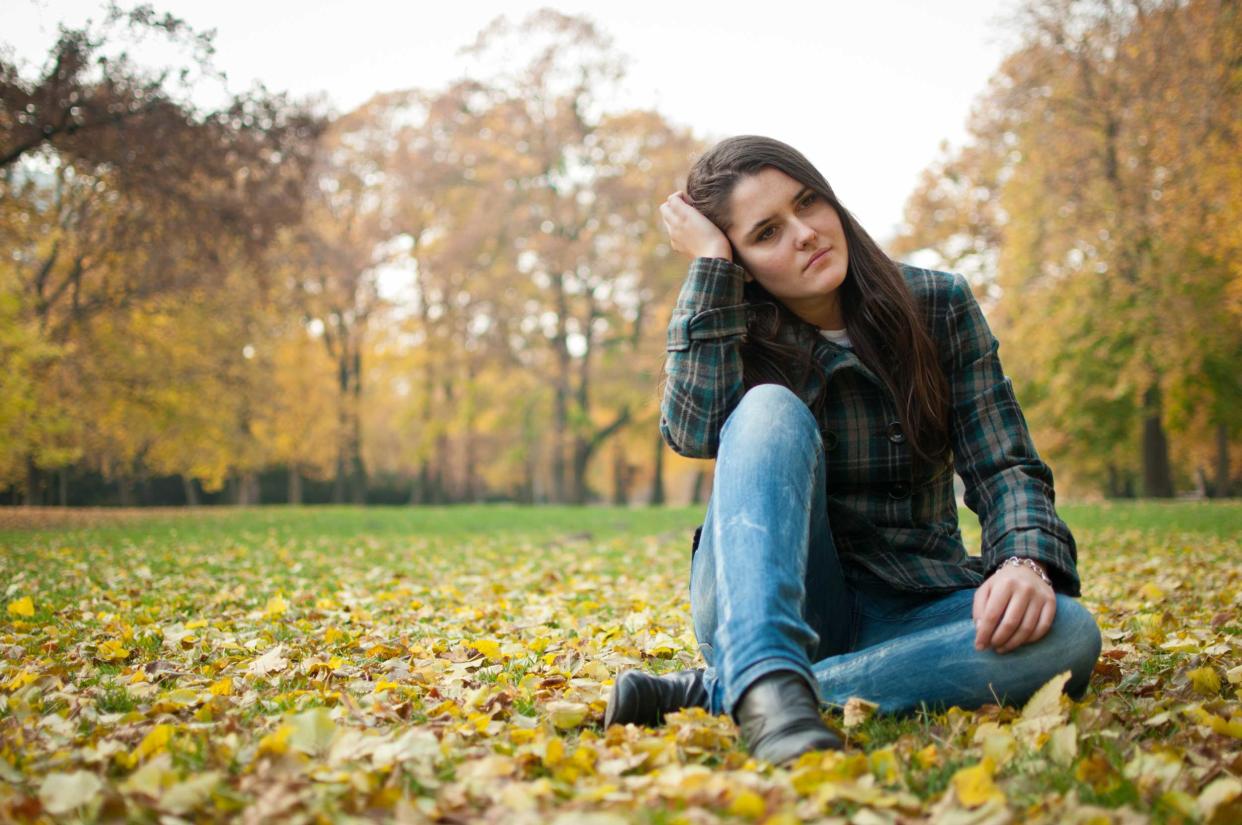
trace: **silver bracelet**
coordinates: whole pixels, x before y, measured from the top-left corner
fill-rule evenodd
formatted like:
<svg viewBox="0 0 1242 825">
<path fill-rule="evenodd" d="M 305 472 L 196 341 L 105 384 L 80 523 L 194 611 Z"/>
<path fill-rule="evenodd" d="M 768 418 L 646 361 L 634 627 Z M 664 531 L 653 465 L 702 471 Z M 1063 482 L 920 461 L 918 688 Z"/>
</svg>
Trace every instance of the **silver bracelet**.
<svg viewBox="0 0 1242 825">
<path fill-rule="evenodd" d="M 996 569 L 998 570 L 1007 567 L 1026 567 L 1036 572 L 1040 577 L 1050 588 L 1053 584 L 1045 569 L 1038 562 L 1033 559 L 1025 557 L 1009 557 L 1002 562 Z"/>
</svg>

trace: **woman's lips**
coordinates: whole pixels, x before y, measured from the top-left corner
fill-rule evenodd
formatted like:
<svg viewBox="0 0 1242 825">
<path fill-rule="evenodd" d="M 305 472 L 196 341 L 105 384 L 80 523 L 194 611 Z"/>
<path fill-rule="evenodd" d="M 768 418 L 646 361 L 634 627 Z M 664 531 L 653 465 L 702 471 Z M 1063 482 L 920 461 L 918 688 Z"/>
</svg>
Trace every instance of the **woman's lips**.
<svg viewBox="0 0 1242 825">
<path fill-rule="evenodd" d="M 817 251 L 806 264 L 804 271 L 809 268 L 817 261 L 829 252 L 833 248 L 830 246 Z"/>
</svg>

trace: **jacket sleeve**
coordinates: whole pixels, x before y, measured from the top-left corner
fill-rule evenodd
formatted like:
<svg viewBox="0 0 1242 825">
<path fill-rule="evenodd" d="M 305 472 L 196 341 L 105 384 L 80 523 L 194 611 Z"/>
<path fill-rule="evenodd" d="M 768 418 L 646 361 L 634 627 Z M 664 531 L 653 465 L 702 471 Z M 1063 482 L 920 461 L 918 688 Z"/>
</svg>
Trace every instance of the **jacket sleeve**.
<svg viewBox="0 0 1242 825">
<path fill-rule="evenodd" d="M 721 427 L 744 393 L 742 363 L 739 348 L 746 331 L 746 308 L 743 297 L 744 269 L 726 259 L 701 257 L 694 260 L 673 309 L 668 330 L 665 367 L 666 379 L 661 404 L 660 431 L 665 442 L 680 455 L 696 458 L 713 458 L 717 452 Z"/>
<path fill-rule="evenodd" d="M 1014 395 L 1011 381 L 1004 375 L 998 355 L 998 345 L 964 277 L 955 274 L 948 308 L 949 376 L 951 399 L 951 438 L 955 467 L 965 483 L 965 504 L 978 515 L 981 524 L 983 567 L 988 576 L 1008 557 L 1029 557 L 1044 564 L 1056 590 L 1076 597 L 1081 591 L 1076 566 L 1076 544 L 1068 527 L 1055 513 L 1052 472 L 1036 452 L 1024 417 Z"/>
</svg>

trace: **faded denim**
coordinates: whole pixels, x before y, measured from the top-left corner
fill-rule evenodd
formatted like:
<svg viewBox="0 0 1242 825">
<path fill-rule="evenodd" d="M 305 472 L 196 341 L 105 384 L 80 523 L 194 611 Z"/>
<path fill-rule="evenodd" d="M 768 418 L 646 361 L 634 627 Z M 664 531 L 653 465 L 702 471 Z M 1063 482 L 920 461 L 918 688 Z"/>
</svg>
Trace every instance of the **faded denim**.
<svg viewBox="0 0 1242 825">
<path fill-rule="evenodd" d="M 975 629 L 971 617 L 974 589 L 928 594 L 898 592 L 885 584 L 850 586 L 835 550 L 827 514 L 825 453 L 814 415 L 794 393 L 777 385 L 759 385 L 746 393 L 722 428 L 712 494 L 691 573 L 691 603 L 694 629 L 708 667 L 704 677 L 712 713 L 733 713 L 742 692 L 759 677 L 782 669 L 797 672 L 814 688 L 821 705 L 842 705 L 854 695 L 878 703 L 880 712 L 901 714 L 923 706 L 972 708 L 992 701 L 1019 705 L 1051 677 L 1068 669 L 1072 674 L 1067 691 L 1081 696 L 1100 652 L 1100 634 L 1092 615 L 1075 599 L 1058 593 L 1054 625 L 1043 639 L 1003 655 L 974 649 Z"/>
</svg>

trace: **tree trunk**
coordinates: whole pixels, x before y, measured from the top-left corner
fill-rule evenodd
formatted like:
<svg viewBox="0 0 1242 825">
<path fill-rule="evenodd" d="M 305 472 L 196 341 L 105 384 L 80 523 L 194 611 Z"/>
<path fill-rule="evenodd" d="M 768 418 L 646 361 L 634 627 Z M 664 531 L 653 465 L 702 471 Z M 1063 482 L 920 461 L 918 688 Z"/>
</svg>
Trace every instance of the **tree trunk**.
<svg viewBox="0 0 1242 825">
<path fill-rule="evenodd" d="M 356 342 L 352 360 L 351 390 L 352 400 L 350 407 L 351 424 L 350 429 L 351 499 L 354 504 L 361 505 L 366 504 L 367 486 L 367 475 L 362 455 L 362 429 L 361 418 L 362 396 L 361 363 L 361 342 Z"/>
<path fill-rule="evenodd" d="M 1144 415 L 1142 444 L 1143 490 L 1144 496 L 1154 498 L 1172 498 L 1173 490 L 1167 440 L 1162 422 L 1162 398 L 1160 388 L 1153 383 L 1144 394 Z"/>
<path fill-rule="evenodd" d="M 61 467 L 58 472 L 58 503 L 60 507 L 67 507 L 69 495 L 69 467 Z"/>
<path fill-rule="evenodd" d="M 134 502 L 133 497 L 132 478 L 127 474 L 122 476 L 118 479 L 119 495 L 119 502 L 121 507 L 132 507 Z"/>
<path fill-rule="evenodd" d="M 666 495 L 664 479 L 664 456 L 665 446 L 662 436 L 657 432 L 655 439 L 655 451 L 652 487 L 649 502 L 649 506 L 663 506 L 666 502 Z"/>
<path fill-rule="evenodd" d="M 37 506 L 42 504 L 41 485 L 40 473 L 34 461 L 33 456 L 27 456 L 26 463 L 26 479 L 24 504 L 28 506 Z"/>
<path fill-rule="evenodd" d="M 620 439 L 614 443 L 613 477 L 614 487 L 613 504 L 619 506 L 628 506 L 630 498 L 630 488 L 634 474 L 634 467 L 627 461 L 627 450 Z"/>
<path fill-rule="evenodd" d="M 195 480 L 190 476 L 182 474 L 181 477 L 186 506 L 192 507 L 196 507 L 200 505 L 200 501 Z"/>
<path fill-rule="evenodd" d="M 253 471 L 247 471 L 238 476 L 236 502 L 237 506 L 252 506 L 260 504 L 260 492 L 257 473 Z"/>
<path fill-rule="evenodd" d="M 706 490 L 709 480 L 707 472 L 703 469 L 699 469 L 695 475 L 692 489 L 691 504 L 700 504 L 705 502 L 706 498 Z"/>
<path fill-rule="evenodd" d="M 289 467 L 287 499 L 290 505 L 298 505 L 302 504 L 303 491 L 302 490 L 302 478 L 298 466 L 293 462 Z"/>
<path fill-rule="evenodd" d="M 556 503 L 565 503 L 566 481 L 565 450 L 568 437 L 568 409 L 570 389 L 571 356 L 568 349 L 566 322 L 568 307 L 563 274 L 558 274 L 553 281 L 556 289 L 557 315 L 556 336 L 554 340 L 557 362 L 557 372 L 555 382 L 554 423 L 552 438 L 552 500 Z"/>
<path fill-rule="evenodd" d="M 1216 478 L 1214 492 L 1214 496 L 1218 498 L 1228 498 L 1231 494 L 1231 484 L 1229 460 L 1229 442 L 1227 426 L 1221 422 L 1217 425 L 1216 436 L 1216 466 L 1215 470 Z"/>
</svg>

